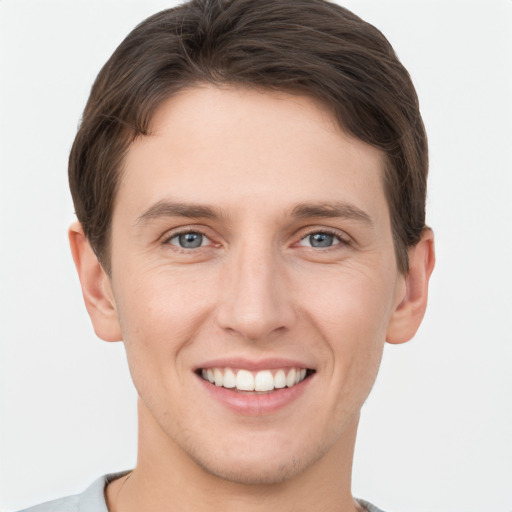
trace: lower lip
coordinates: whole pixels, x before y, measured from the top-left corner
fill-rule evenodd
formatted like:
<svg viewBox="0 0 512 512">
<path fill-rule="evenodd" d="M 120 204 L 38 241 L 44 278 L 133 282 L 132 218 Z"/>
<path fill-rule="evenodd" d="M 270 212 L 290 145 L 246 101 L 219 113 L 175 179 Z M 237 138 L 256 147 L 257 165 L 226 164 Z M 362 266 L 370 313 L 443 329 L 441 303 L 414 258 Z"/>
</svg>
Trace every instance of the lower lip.
<svg viewBox="0 0 512 512">
<path fill-rule="evenodd" d="M 309 377 L 297 384 L 289 388 L 282 388 L 269 393 L 257 394 L 239 392 L 219 386 L 216 386 L 198 376 L 200 382 L 206 391 L 216 400 L 230 409 L 239 414 L 250 416 L 259 416 L 273 413 L 285 407 L 300 397 L 309 386 L 313 376 Z"/>
</svg>

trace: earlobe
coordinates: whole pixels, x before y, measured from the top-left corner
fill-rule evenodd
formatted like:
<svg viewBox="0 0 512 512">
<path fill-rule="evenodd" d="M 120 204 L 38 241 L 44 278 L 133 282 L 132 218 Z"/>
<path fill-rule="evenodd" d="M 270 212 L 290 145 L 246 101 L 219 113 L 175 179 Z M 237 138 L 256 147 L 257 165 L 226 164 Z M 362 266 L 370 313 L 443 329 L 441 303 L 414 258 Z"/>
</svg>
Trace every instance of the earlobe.
<svg viewBox="0 0 512 512">
<path fill-rule="evenodd" d="M 398 304 L 391 317 L 388 326 L 386 341 L 393 344 L 408 342 L 416 333 L 424 316 L 427 304 L 429 280 L 435 264 L 434 236 L 431 228 L 425 228 L 419 243 L 409 249 L 409 270 L 405 278 L 405 293 L 402 299 Z"/>
<path fill-rule="evenodd" d="M 106 341 L 120 341 L 122 336 L 109 276 L 107 275 L 90 245 L 79 222 L 75 222 L 70 227 L 68 232 L 71 251 L 80 280 L 84 301 L 95 331 L 100 338 Z"/>
</svg>

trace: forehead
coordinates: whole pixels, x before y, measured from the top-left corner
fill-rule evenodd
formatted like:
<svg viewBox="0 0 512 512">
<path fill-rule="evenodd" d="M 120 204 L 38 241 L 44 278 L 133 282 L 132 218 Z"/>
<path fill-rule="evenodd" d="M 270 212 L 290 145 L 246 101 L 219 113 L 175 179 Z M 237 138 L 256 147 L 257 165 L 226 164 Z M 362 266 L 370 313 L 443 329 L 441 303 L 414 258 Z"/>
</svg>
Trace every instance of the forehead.
<svg viewBox="0 0 512 512">
<path fill-rule="evenodd" d="M 388 213 L 382 186 L 384 159 L 382 152 L 345 133 L 329 109 L 319 101 L 303 96 L 245 88 L 202 86 L 184 90 L 163 103 L 153 117 L 149 135 L 136 139 L 127 152 L 122 171 L 122 180 L 117 201 L 136 215 L 156 202 L 168 199 L 220 206 L 228 212 L 247 207 L 268 211 L 289 208 L 300 202 L 331 202 L 346 201 L 377 216 Z"/>
</svg>

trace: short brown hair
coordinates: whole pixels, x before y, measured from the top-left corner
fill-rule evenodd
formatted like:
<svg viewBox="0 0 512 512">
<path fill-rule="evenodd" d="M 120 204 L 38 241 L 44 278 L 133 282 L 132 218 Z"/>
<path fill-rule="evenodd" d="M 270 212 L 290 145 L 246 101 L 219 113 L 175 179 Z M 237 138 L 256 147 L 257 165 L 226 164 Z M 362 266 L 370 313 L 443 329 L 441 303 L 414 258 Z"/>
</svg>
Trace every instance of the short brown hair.
<svg viewBox="0 0 512 512">
<path fill-rule="evenodd" d="M 123 157 L 135 137 L 147 134 L 152 115 L 161 103 L 179 90 L 201 82 L 247 86 L 304 94 L 327 103 L 346 132 L 385 152 L 384 188 L 389 207 L 398 268 L 405 273 L 408 269 L 407 248 L 418 242 L 425 227 L 425 203 L 428 162 L 427 142 L 416 93 L 408 73 L 381 32 L 341 6 L 322 0 L 191 0 L 179 6 L 157 13 L 141 23 L 127 36 L 101 70 L 93 86 L 69 159 L 69 181 L 77 216 L 91 245 L 105 269 L 110 272 L 109 243 L 112 214 Z"/>
</svg>

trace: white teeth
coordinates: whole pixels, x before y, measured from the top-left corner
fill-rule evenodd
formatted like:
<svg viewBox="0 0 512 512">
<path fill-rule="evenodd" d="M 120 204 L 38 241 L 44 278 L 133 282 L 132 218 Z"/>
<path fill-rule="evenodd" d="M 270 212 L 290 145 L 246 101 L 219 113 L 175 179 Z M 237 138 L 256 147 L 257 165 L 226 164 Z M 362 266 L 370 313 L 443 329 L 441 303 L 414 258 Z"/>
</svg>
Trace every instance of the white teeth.
<svg viewBox="0 0 512 512">
<path fill-rule="evenodd" d="M 227 369 L 224 373 L 223 383 L 223 387 L 228 388 L 234 388 L 236 385 L 236 377 L 232 370 L 231 369 Z"/>
<path fill-rule="evenodd" d="M 244 391 L 253 391 L 255 383 L 254 381 L 254 377 L 250 371 L 244 370 L 239 370 L 236 377 L 236 389 Z"/>
<path fill-rule="evenodd" d="M 274 379 L 271 372 L 268 370 L 260 371 L 256 374 L 255 379 L 255 385 L 254 387 L 255 391 L 269 391 L 274 389 Z"/>
<path fill-rule="evenodd" d="M 216 386 L 230 389 L 235 388 L 241 391 L 247 391 L 266 392 L 287 387 L 292 387 L 305 379 L 307 372 L 306 368 L 292 368 L 287 371 L 283 369 L 279 369 L 274 373 L 270 370 L 261 370 L 257 372 L 241 369 L 237 371 L 229 368 L 216 368 L 201 369 L 201 375 L 203 379 L 208 381 Z"/>
<path fill-rule="evenodd" d="M 296 376 L 296 372 L 295 369 L 291 369 L 288 374 L 286 378 L 286 384 L 288 387 L 292 387 L 295 383 Z"/>
<path fill-rule="evenodd" d="M 285 370 L 278 370 L 275 375 L 274 378 L 274 387 L 278 389 L 280 389 L 286 387 L 286 375 L 284 371 Z"/>
<path fill-rule="evenodd" d="M 214 374 L 214 381 L 216 386 L 223 386 L 223 374 L 221 370 L 217 368 L 215 368 L 213 372 Z"/>
</svg>

